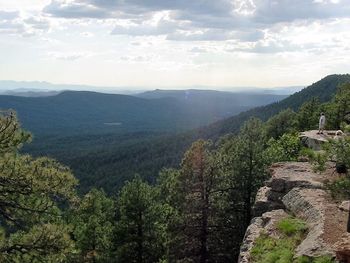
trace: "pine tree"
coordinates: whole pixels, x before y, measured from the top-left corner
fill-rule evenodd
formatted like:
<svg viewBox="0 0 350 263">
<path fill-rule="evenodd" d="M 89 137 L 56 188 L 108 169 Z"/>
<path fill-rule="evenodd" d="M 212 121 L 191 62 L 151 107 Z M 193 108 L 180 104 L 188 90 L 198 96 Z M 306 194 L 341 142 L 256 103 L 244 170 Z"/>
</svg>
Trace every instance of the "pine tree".
<svg viewBox="0 0 350 263">
<path fill-rule="evenodd" d="M 251 214 L 251 210 L 255 197 L 257 191 L 267 177 L 267 164 L 264 158 L 264 151 L 266 143 L 266 139 L 262 123 L 259 119 L 252 118 L 245 123 L 241 129 L 240 134 L 235 137 L 227 137 L 222 143 L 219 150 L 221 158 L 220 164 L 222 173 L 225 175 L 225 180 L 227 180 L 228 194 L 228 202 L 230 205 L 231 214 L 235 217 L 234 221 L 239 219 L 239 228 L 236 233 L 242 237 L 246 228 L 249 224 L 252 216 Z"/>
<path fill-rule="evenodd" d="M 0 243 L 0 261 L 11 262 L 61 262 L 71 250 L 73 244 L 69 236 L 69 230 L 62 219 L 62 212 L 59 208 L 60 205 L 75 198 L 75 187 L 77 182 L 68 168 L 61 165 L 52 159 L 44 158 L 35 159 L 27 155 L 21 155 L 18 151 L 22 144 L 29 140 L 30 135 L 21 129 L 14 113 L 0 115 L 0 224 L 1 228 Z"/>
<path fill-rule="evenodd" d="M 126 262 L 147 263 L 158 262 L 165 256 L 166 252 L 165 243 L 166 245 L 165 225 L 163 213 L 164 210 L 158 199 L 158 192 L 156 188 L 149 185 L 141 180 L 140 177 L 136 177 L 133 181 L 127 182 L 120 192 L 117 204 L 117 215 L 118 219 L 116 229 L 117 257 L 118 262 Z"/>
<path fill-rule="evenodd" d="M 298 118 L 298 130 L 300 131 L 313 130 L 318 128 L 318 122 L 321 111 L 321 105 L 318 99 L 319 98 L 314 98 L 309 101 L 304 103 L 300 108 L 299 110 L 297 120 Z"/>
<path fill-rule="evenodd" d="M 266 127 L 267 136 L 270 137 L 277 139 L 286 133 L 290 133 L 296 131 L 297 125 L 297 118 L 296 120 L 297 115 L 294 111 L 290 109 L 287 109 L 282 111 L 268 120 L 265 125 Z"/>
<path fill-rule="evenodd" d="M 350 114 L 350 83 L 346 83 L 338 87 L 337 93 L 336 94 L 332 102 L 327 104 L 326 106 L 327 112 L 326 114 L 327 126 L 332 129 L 336 129 L 337 130 L 341 128 L 341 124 L 345 121 L 345 116 L 349 114 Z"/>
<path fill-rule="evenodd" d="M 79 258 L 85 262 L 91 262 L 95 263 L 100 262 L 114 262 L 113 253 L 113 236 L 115 224 L 115 204 L 113 200 L 107 197 L 103 191 L 92 189 L 89 193 L 85 195 L 73 211 L 71 220 L 74 227 L 73 234 L 76 241 L 76 247 L 80 250 L 80 254 Z"/>
</svg>

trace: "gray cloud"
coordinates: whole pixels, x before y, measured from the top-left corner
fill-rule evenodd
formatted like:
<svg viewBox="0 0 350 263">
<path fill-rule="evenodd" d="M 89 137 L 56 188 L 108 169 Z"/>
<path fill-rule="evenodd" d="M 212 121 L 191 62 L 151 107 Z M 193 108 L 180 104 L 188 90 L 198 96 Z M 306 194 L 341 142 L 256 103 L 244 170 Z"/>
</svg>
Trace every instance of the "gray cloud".
<svg viewBox="0 0 350 263">
<path fill-rule="evenodd" d="M 347 0 L 339 0 L 339 2 L 332 1 L 300 0 L 280 0 L 276 1 L 270 0 L 256 0 L 254 2 L 256 7 L 256 11 L 254 15 L 254 19 L 257 23 L 268 24 L 272 24 L 282 22 L 291 22 L 296 20 L 305 19 L 309 20 L 312 19 L 324 19 L 346 17 L 350 17 L 350 6 Z"/>
<path fill-rule="evenodd" d="M 0 33 L 3 34 L 24 34 L 25 32 L 25 26 L 21 23 L 14 21 L 0 21 Z"/>
<path fill-rule="evenodd" d="M 108 18 L 114 15 L 110 11 L 102 6 L 95 5 L 91 5 L 87 3 L 84 3 L 81 1 L 66 3 L 64 1 L 56 0 L 52 0 L 50 4 L 45 7 L 43 11 L 46 13 L 56 17 L 71 18 Z"/>
<path fill-rule="evenodd" d="M 24 23 L 30 26 L 34 29 L 46 31 L 50 29 L 50 22 L 46 19 L 39 17 L 29 17 L 31 18 L 23 19 Z"/>
<path fill-rule="evenodd" d="M 124 19 L 132 21 L 130 26 L 117 25 L 111 33 L 117 35 L 145 36 L 150 35 L 166 35 L 167 40 L 188 41 L 205 41 L 209 40 L 218 41 L 233 39 L 251 42 L 257 41 L 265 37 L 262 30 L 267 29 L 279 23 L 290 23 L 300 20 L 310 21 L 344 17 L 350 17 L 350 5 L 345 2 L 349 0 L 220 0 L 160 0 L 75 0 L 71 1 L 61 0 L 53 0 L 43 10 L 46 14 L 57 17 L 72 18 L 88 18 L 105 19 L 109 18 Z M 169 16 L 156 24 L 149 23 L 152 15 L 161 11 L 167 11 Z"/>
<path fill-rule="evenodd" d="M 190 49 L 189 52 L 197 54 L 200 53 L 206 53 L 209 51 L 205 48 L 201 47 L 194 47 Z"/>
<path fill-rule="evenodd" d="M 168 34 L 174 32 L 177 28 L 181 27 L 175 22 L 163 19 L 161 19 L 155 24 L 144 23 L 140 24 L 134 24 L 126 27 L 126 26 L 117 25 L 111 33 L 111 34 L 120 35 L 144 36 L 147 35 L 163 35 Z"/>
<path fill-rule="evenodd" d="M 189 31 L 177 31 L 168 35 L 167 36 L 167 40 L 182 41 L 222 41 L 232 39 L 234 38 L 234 36 L 231 32 L 227 32 L 224 30 L 212 29 L 208 29 L 210 30 L 197 31 L 193 32 Z"/>
<path fill-rule="evenodd" d="M 0 20 L 12 20 L 18 17 L 19 16 L 19 12 L 17 11 L 6 11 L 0 10 Z"/>
<path fill-rule="evenodd" d="M 26 36 L 31 36 L 37 33 L 47 31 L 50 29 L 50 23 L 46 18 L 40 17 L 30 16 L 32 17 L 23 18 L 20 13 L 16 11 L 12 12 L 0 10 L 0 33 L 3 34 L 19 35 Z"/>
</svg>

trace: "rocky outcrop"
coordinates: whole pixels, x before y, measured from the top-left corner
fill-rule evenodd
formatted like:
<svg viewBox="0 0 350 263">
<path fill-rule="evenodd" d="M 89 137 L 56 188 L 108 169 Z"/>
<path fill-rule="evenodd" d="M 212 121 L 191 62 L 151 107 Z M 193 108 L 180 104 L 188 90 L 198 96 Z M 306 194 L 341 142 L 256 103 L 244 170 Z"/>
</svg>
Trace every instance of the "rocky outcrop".
<svg viewBox="0 0 350 263">
<path fill-rule="evenodd" d="M 254 218 L 248 228 L 241 248 L 241 252 L 239 260 L 240 263 L 250 262 L 250 252 L 256 239 L 262 231 L 273 235 L 273 227 L 276 222 L 290 214 L 302 219 L 308 224 L 308 231 L 307 235 L 301 244 L 296 248 L 296 256 L 306 256 L 315 257 L 323 255 L 332 255 L 332 256 L 349 253 L 346 245 L 343 253 L 333 245 L 342 240 L 342 236 L 346 231 L 346 224 L 347 216 L 346 205 L 339 205 L 331 201 L 327 193 L 324 189 L 323 181 L 327 178 L 327 173 L 321 174 L 314 173 L 310 164 L 301 162 L 289 162 L 287 163 L 277 163 L 271 167 L 271 177 L 257 193 L 256 200 L 253 210 Z M 350 243 L 350 238 L 347 242 L 343 240 L 342 246 L 344 247 L 344 242 Z"/>
<path fill-rule="evenodd" d="M 333 255 L 333 251 L 323 238 L 325 230 L 325 220 L 326 208 L 325 204 L 327 203 L 326 198 L 326 191 L 319 189 L 309 189 L 293 188 L 288 194 L 283 197 L 283 202 L 288 211 L 307 222 L 309 231 L 306 237 L 296 250 L 296 255 L 299 256 L 305 255 L 311 257 L 318 257 L 326 254 Z"/>
<path fill-rule="evenodd" d="M 330 139 L 334 138 L 335 134 L 336 136 L 336 131 L 324 131 L 324 133 L 319 135 L 318 130 L 309 130 L 311 131 L 306 131 L 301 133 L 300 136 L 301 140 L 305 146 L 312 149 L 316 151 L 318 151 L 322 149 L 322 145 Z"/>
<path fill-rule="evenodd" d="M 344 201 L 337 207 L 341 210 L 344 211 L 349 212 L 350 208 L 350 200 L 346 201 Z"/>
<path fill-rule="evenodd" d="M 337 258 L 340 262 L 346 263 L 350 263 L 350 233 L 344 233 L 342 237 L 334 246 Z"/>
<path fill-rule="evenodd" d="M 255 240 L 259 237 L 262 231 L 270 236 L 274 236 L 277 222 L 282 219 L 288 217 L 288 214 L 284 210 L 280 209 L 281 210 L 276 210 L 269 212 L 264 213 L 261 217 L 257 217 L 253 219 L 245 234 L 243 245 L 242 244 L 240 253 L 239 262 L 242 263 L 250 263 L 250 252 L 254 245 Z"/>
<path fill-rule="evenodd" d="M 320 189 L 324 186 L 321 182 L 322 178 L 319 174 L 314 173 L 309 163 L 295 162 L 290 162 L 286 163 L 277 163 L 271 166 L 270 172 L 272 177 L 266 182 L 266 186 L 260 188 L 257 194 L 255 204 L 253 208 L 253 214 L 255 217 L 260 216 L 265 212 L 271 211 L 277 209 L 284 209 L 285 207 L 282 201 L 283 196 L 284 196 L 292 189 L 297 187 L 302 188 L 316 189 Z"/>
</svg>

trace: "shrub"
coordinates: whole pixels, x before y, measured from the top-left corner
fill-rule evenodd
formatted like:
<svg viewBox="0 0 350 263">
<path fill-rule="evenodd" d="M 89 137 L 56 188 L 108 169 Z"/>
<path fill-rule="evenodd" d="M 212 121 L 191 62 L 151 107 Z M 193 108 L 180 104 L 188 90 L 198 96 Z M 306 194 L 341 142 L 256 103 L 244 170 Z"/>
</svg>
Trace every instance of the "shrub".
<svg viewBox="0 0 350 263">
<path fill-rule="evenodd" d="M 346 200 L 350 199 L 350 179 L 347 177 L 344 176 L 339 178 L 334 181 L 330 182 L 326 184 L 326 188 L 330 191 L 331 195 L 334 199 L 342 200 Z"/>
<path fill-rule="evenodd" d="M 288 161 L 296 161 L 298 158 L 300 151 L 302 147 L 298 135 L 294 134 L 284 134 L 283 136 L 278 139 L 271 138 L 268 142 L 268 146 L 264 153 L 265 158 L 271 163 L 275 162 Z"/>
<path fill-rule="evenodd" d="M 288 236 L 300 234 L 304 234 L 307 229 L 307 226 L 305 222 L 300 220 L 296 218 L 288 217 L 279 221 L 277 225 L 277 229 L 282 233 Z"/>
<path fill-rule="evenodd" d="M 292 217 L 288 217 L 277 222 L 277 229 L 280 234 L 279 238 L 270 237 L 266 233 L 262 233 L 256 241 L 254 246 L 251 251 L 251 256 L 252 262 L 257 263 L 334 263 L 335 261 L 329 256 L 325 256 L 314 258 L 304 256 L 295 258 L 295 250 L 302 240 L 307 229 L 306 223 L 301 220 Z"/>
<path fill-rule="evenodd" d="M 307 228 L 305 223 L 301 220 L 290 217 L 277 222 L 277 229 L 281 234 L 281 238 L 276 238 L 270 237 L 266 234 L 263 233 L 257 240 L 251 252 L 252 262 L 261 263 L 273 263 L 277 262 L 284 263 L 293 263 L 294 251 L 298 244 L 300 243 Z"/>
</svg>

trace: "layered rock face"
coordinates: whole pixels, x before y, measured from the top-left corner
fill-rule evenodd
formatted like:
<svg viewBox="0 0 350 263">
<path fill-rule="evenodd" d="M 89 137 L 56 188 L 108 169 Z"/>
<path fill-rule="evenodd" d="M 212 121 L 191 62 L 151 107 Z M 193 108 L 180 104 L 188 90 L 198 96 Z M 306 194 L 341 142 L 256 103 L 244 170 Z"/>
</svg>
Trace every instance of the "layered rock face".
<svg viewBox="0 0 350 263">
<path fill-rule="evenodd" d="M 295 252 L 296 256 L 303 256 L 316 257 L 324 255 L 330 255 L 335 256 L 340 242 L 344 248 L 344 242 L 348 244 L 350 249 L 350 239 L 345 242 L 343 236 L 346 231 L 347 212 L 344 208 L 340 209 L 338 205 L 331 201 L 327 193 L 324 189 L 323 181 L 325 180 L 325 174 L 317 174 L 313 172 L 310 164 L 301 162 L 289 162 L 285 163 L 277 163 L 271 167 L 271 178 L 258 192 L 253 210 L 254 218 L 247 230 L 241 249 L 239 263 L 245 263 L 250 262 L 250 251 L 261 232 L 272 234 L 274 223 L 291 214 L 305 221 L 308 225 L 308 232 L 306 237 L 303 241 L 297 248 Z"/>
</svg>

